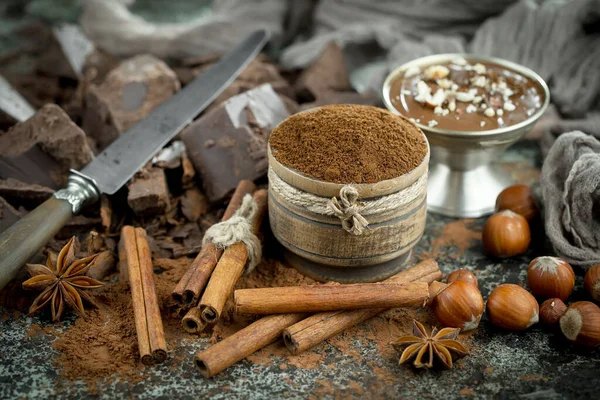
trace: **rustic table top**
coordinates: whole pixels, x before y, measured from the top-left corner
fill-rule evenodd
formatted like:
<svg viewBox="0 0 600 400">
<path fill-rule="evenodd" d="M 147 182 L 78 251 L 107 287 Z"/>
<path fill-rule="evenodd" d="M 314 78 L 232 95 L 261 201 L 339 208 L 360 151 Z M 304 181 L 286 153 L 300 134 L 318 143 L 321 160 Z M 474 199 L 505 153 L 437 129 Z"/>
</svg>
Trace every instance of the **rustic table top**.
<svg viewBox="0 0 600 400">
<path fill-rule="evenodd" d="M 560 398 L 592 398 L 598 395 L 600 360 L 600 351 L 577 348 L 565 342 L 560 334 L 538 324 L 525 333 L 509 333 L 496 329 L 484 318 L 478 330 L 467 338 L 472 353 L 458 362 L 452 370 L 418 371 L 397 364 L 397 354 L 378 340 L 377 326 L 371 321 L 345 333 L 346 344 L 335 338 L 308 351 L 300 358 L 289 358 L 281 344 L 274 344 L 261 351 L 259 355 L 239 363 L 212 379 L 204 379 L 192 366 L 193 353 L 209 345 L 207 339 L 189 340 L 172 350 L 170 358 L 166 364 L 146 369 L 140 382 L 131 383 L 116 379 L 100 379 L 93 387 L 82 381 L 70 381 L 62 377 L 52 363 L 58 354 L 50 345 L 53 336 L 30 334 L 31 324 L 49 324 L 41 319 L 18 316 L 0 308 L 0 398 L 132 398 L 197 398 L 201 397 L 262 399 L 269 398 L 461 398 L 480 397 L 545 399 Z M 414 255 L 419 258 L 434 256 L 445 273 L 464 266 L 476 272 L 484 298 L 500 283 L 523 283 L 526 278 L 526 268 L 531 258 L 551 252 L 548 243 L 540 244 L 521 257 L 500 262 L 483 255 L 479 238 L 484 219 L 460 220 L 429 214 L 426 231 Z M 501 166 L 512 171 L 518 180 L 531 183 L 539 177 L 539 150 L 534 142 L 521 142 L 505 154 Z M 572 300 L 585 299 L 580 270 Z"/>
</svg>

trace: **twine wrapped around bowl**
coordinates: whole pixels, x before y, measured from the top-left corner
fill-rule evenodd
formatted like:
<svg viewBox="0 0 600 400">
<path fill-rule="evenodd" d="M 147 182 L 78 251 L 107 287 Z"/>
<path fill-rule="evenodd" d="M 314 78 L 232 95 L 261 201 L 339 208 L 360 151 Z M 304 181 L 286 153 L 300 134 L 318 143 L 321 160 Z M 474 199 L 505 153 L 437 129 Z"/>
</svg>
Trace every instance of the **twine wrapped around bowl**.
<svg viewBox="0 0 600 400">
<path fill-rule="evenodd" d="M 269 146 L 269 219 L 274 236 L 287 250 L 285 256 L 288 262 L 302 273 L 315 279 L 323 281 L 332 280 L 345 283 L 379 281 L 393 275 L 403 268 L 410 255 L 412 249 L 423 235 L 427 210 L 426 203 L 427 176 L 429 156 L 429 146 L 423 160 L 415 169 L 399 177 L 370 184 L 355 184 L 347 185 L 314 179 L 284 165 L 274 157 Z"/>
</svg>

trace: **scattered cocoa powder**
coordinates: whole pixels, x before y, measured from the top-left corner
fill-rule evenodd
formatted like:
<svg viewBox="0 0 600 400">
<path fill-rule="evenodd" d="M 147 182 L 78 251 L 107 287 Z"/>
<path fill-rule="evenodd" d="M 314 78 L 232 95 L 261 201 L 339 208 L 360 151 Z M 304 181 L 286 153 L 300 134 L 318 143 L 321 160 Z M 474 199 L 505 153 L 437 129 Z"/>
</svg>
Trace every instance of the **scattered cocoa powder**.
<svg viewBox="0 0 600 400">
<path fill-rule="evenodd" d="M 442 255 L 449 255 L 454 258 L 458 258 L 462 256 L 465 251 L 481 240 L 481 228 L 475 226 L 476 219 L 460 219 L 446 224 L 439 235 L 432 241 L 432 252 L 429 256 L 436 259 Z M 455 250 L 451 252 L 448 251 L 449 248 L 454 248 Z"/>
<path fill-rule="evenodd" d="M 101 307 L 97 310 L 89 310 L 71 324 L 63 322 L 64 329 L 45 323 L 31 325 L 27 336 L 34 340 L 43 334 L 55 337 L 52 346 L 59 354 L 55 362 L 61 375 L 69 380 L 81 379 L 87 382 L 93 394 L 97 383 L 106 380 L 120 379 L 130 382 L 140 382 L 152 368 L 144 367 L 139 360 L 138 346 L 129 288 L 126 282 L 118 282 L 118 272 L 110 276 L 106 285 L 96 293 L 96 298 Z M 275 366 L 281 369 L 294 368 L 309 369 L 336 368 L 324 362 L 327 353 L 323 351 L 328 346 L 333 346 L 346 355 L 362 361 L 361 350 L 356 343 L 375 343 L 384 358 L 396 362 L 398 355 L 390 345 L 391 341 L 412 331 L 412 319 L 422 320 L 428 328 L 436 324 L 435 317 L 428 309 L 394 309 L 386 312 L 368 321 L 331 338 L 326 343 L 298 355 L 291 355 L 280 340 L 251 355 L 248 360 L 258 365 Z M 192 362 L 175 353 L 180 346 L 197 341 L 199 336 L 187 334 L 181 327 L 181 316 L 172 310 L 170 293 L 191 262 L 192 258 L 182 257 L 174 260 L 154 259 L 156 285 L 170 358 L 176 357 L 178 363 Z M 257 267 L 252 274 L 242 277 L 236 287 L 243 288 L 307 285 L 318 283 L 276 260 L 266 260 Z M 202 333 L 199 337 L 208 338 L 211 344 L 227 337 L 251 323 L 253 317 L 234 315 L 233 310 L 233 301 L 229 298 L 223 318 L 213 329 Z M 373 365 L 373 370 L 377 368 L 382 377 L 393 377 L 394 371 L 386 371 Z M 56 382 L 61 386 L 67 383 Z"/>
<path fill-rule="evenodd" d="M 338 183 L 373 183 L 400 176 L 416 168 L 423 160 L 427 151 L 427 145 L 423 134 L 418 128 L 407 120 L 381 108 L 356 105 L 330 105 L 296 114 L 283 121 L 271 134 L 269 142 L 275 158 L 283 164 L 311 177 L 321 180 Z"/>
</svg>

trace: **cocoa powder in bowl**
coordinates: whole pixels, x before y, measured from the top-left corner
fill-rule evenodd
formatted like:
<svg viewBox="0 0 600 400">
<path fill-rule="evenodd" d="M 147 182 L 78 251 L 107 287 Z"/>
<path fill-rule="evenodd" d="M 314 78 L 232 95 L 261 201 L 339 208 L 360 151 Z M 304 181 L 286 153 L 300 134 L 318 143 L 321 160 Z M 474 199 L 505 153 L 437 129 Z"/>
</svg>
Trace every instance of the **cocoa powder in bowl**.
<svg viewBox="0 0 600 400">
<path fill-rule="evenodd" d="M 286 119 L 273 130 L 269 140 L 273 156 L 281 163 L 310 177 L 329 182 L 345 184 L 350 183 L 365 184 L 396 178 L 413 170 L 422 162 L 427 152 L 427 144 L 423 133 L 411 122 L 386 110 L 377 107 L 356 105 L 330 105 L 296 114 Z"/>
</svg>

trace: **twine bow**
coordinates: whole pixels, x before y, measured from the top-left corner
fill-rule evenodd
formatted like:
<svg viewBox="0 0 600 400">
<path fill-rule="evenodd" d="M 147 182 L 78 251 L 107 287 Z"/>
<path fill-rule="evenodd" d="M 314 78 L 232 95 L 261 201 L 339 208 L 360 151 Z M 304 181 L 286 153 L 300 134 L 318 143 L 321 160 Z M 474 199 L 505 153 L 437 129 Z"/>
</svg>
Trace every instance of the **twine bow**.
<svg viewBox="0 0 600 400">
<path fill-rule="evenodd" d="M 347 185 L 342 187 L 339 194 L 340 200 L 334 197 L 330 200 L 328 204 L 334 215 L 338 217 L 341 221 L 343 229 L 354 235 L 361 235 L 366 227 L 368 226 L 368 222 L 360 213 L 362 207 L 358 203 L 358 193 L 357 189 L 349 185 Z"/>
<path fill-rule="evenodd" d="M 205 233 L 203 240 L 203 245 L 207 243 L 212 242 L 218 249 L 224 249 L 236 243 L 242 242 L 247 249 L 248 253 L 247 273 L 251 272 L 260 261 L 262 256 L 261 242 L 254 233 L 252 227 L 252 221 L 259 208 L 251 195 L 247 194 L 243 199 L 241 206 L 236 211 L 230 219 L 216 224 L 210 227 Z"/>
</svg>

